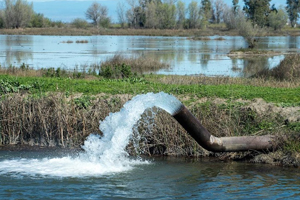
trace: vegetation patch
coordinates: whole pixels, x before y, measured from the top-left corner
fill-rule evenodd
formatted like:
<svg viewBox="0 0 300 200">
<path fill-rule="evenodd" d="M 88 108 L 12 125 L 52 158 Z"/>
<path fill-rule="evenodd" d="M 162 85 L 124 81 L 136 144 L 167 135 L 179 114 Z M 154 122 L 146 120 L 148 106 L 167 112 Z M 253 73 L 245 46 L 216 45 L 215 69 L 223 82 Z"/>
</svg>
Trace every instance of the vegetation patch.
<svg viewBox="0 0 300 200">
<path fill-rule="evenodd" d="M 76 43 L 88 43 L 88 40 L 76 40 Z"/>
<path fill-rule="evenodd" d="M 104 71 L 108 68 L 112 70 L 112 71 L 116 70 L 120 68 L 127 68 L 126 71 L 129 71 L 129 67 L 132 73 L 141 74 L 139 75 L 149 72 L 156 71 L 159 69 L 168 68 L 169 64 L 161 62 L 158 60 L 154 58 L 150 57 L 138 56 L 140 57 L 126 57 L 119 54 L 118 54 L 103 62 L 102 62 L 100 67 L 102 72 L 103 71 Z"/>
<path fill-rule="evenodd" d="M 286 55 L 284 60 L 280 62 L 280 64 L 276 67 L 269 70 L 264 70 L 260 72 L 256 75 L 257 77 L 270 78 L 274 78 L 277 80 L 285 80 L 292 81 L 299 80 L 300 74 L 300 55 L 298 54 L 293 54 L 289 55 Z"/>
<path fill-rule="evenodd" d="M 232 50 L 228 53 L 228 56 L 233 57 L 240 57 L 238 58 L 253 56 L 271 56 L 282 55 L 282 52 L 278 52 L 271 50 L 260 50 L 253 48 L 240 48 L 242 49 Z"/>
</svg>

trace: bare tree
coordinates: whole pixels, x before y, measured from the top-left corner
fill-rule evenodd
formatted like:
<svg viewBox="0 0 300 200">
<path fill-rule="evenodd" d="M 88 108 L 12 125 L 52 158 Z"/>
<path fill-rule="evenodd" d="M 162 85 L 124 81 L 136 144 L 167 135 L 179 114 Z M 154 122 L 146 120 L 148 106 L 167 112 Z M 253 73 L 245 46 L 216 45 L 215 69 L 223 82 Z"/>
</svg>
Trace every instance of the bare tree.
<svg viewBox="0 0 300 200">
<path fill-rule="evenodd" d="M 117 13 L 119 22 L 122 28 L 124 28 L 126 21 L 125 5 L 124 2 L 119 1 L 117 7 Z"/>
<path fill-rule="evenodd" d="M 94 2 L 88 9 L 85 14 L 87 19 L 92 20 L 93 24 L 96 25 L 100 24 L 101 26 L 106 27 L 109 25 L 110 21 L 109 17 L 107 16 L 108 14 L 108 8 L 106 6 L 102 6 L 102 5 L 96 2 Z"/>
<path fill-rule="evenodd" d="M 255 48 L 253 47 L 257 46 L 258 40 L 257 36 L 264 36 L 265 34 L 265 29 L 255 24 L 254 26 L 253 23 L 244 16 L 246 15 L 239 13 L 241 14 L 236 15 L 236 28 L 241 36 L 245 39 L 248 44 L 248 48 Z"/>
<path fill-rule="evenodd" d="M 127 11 L 126 13 L 126 17 L 129 25 L 135 27 L 136 27 L 138 23 L 137 21 L 137 17 L 136 15 L 140 14 L 136 11 L 139 11 L 139 9 L 137 9 L 138 1 L 136 0 L 126 0 L 130 7 Z"/>
<path fill-rule="evenodd" d="M 186 15 L 185 3 L 181 1 L 178 1 L 177 4 L 177 27 L 181 28 L 185 27 L 184 26 Z"/>
<path fill-rule="evenodd" d="M 237 27 L 238 19 L 241 17 L 245 17 L 242 11 L 239 9 L 235 12 L 233 9 L 228 7 L 229 6 L 224 6 L 223 18 L 227 28 L 232 29 L 238 28 Z"/>
<path fill-rule="evenodd" d="M 99 3 L 95 2 L 88 8 L 88 9 L 85 14 L 86 14 L 86 18 L 89 20 L 92 20 L 94 25 L 97 25 L 98 23 L 98 21 L 100 17 L 100 9 L 101 5 Z"/>
<path fill-rule="evenodd" d="M 16 28 L 23 27 L 27 26 L 30 21 L 31 17 L 34 13 L 33 8 L 33 3 L 29 4 L 25 1 L 21 0 L 17 0 L 14 7 L 15 21 L 15 26 Z"/>
<path fill-rule="evenodd" d="M 5 27 L 10 28 L 14 28 L 15 21 L 14 16 L 14 5 L 12 0 L 5 0 L 5 6 L 4 15 L 4 19 Z"/>
<path fill-rule="evenodd" d="M 5 26 L 8 28 L 17 28 L 24 27 L 28 25 L 33 14 L 34 14 L 32 2 L 31 4 L 28 4 L 26 0 L 5 0 L 4 19 Z"/>
<path fill-rule="evenodd" d="M 220 23 L 222 21 L 224 9 L 225 8 L 225 4 L 223 0 L 216 0 L 214 1 L 213 2 L 213 8 L 214 14 L 213 12 L 214 18 L 216 23 Z"/>
</svg>

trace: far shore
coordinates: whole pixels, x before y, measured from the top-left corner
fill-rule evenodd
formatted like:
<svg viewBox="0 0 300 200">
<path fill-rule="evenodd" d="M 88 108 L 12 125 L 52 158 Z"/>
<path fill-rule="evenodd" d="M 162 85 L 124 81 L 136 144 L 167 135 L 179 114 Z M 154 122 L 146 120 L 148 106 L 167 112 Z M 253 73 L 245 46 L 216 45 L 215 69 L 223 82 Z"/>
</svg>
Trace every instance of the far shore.
<svg viewBox="0 0 300 200">
<path fill-rule="evenodd" d="M 153 36 L 180 36 L 184 37 L 201 36 L 212 36 L 216 35 L 221 36 L 237 36 L 239 35 L 238 31 L 234 30 L 229 30 L 223 25 L 215 26 L 211 25 L 204 29 L 144 29 L 122 28 L 101 28 L 91 27 L 84 29 L 75 28 L 67 26 L 62 27 L 38 28 L 0 29 L 0 34 L 3 35 L 54 35 L 77 36 L 104 35 L 130 35 Z M 264 36 L 300 36 L 300 28 L 293 28 L 285 27 L 284 29 L 277 31 L 271 30 L 267 32 Z"/>
</svg>

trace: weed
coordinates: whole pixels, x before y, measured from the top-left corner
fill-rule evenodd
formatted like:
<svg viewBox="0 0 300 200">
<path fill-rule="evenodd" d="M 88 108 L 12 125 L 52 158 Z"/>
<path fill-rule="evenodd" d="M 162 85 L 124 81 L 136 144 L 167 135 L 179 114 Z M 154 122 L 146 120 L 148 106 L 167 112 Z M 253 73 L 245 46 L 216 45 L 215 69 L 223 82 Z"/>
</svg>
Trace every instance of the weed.
<svg viewBox="0 0 300 200">
<path fill-rule="evenodd" d="M 92 102 L 90 102 L 96 98 L 91 98 L 93 97 L 89 96 L 84 95 L 84 96 L 77 98 L 74 99 L 74 102 L 78 110 L 79 109 L 87 109 L 90 105 L 91 107 Z"/>
<path fill-rule="evenodd" d="M 104 66 L 101 70 L 99 74 L 99 75 L 104 77 L 107 78 L 121 79 L 125 78 L 129 78 L 133 76 L 133 73 L 131 71 L 131 67 L 123 63 L 124 64 L 118 65 L 108 66 Z"/>
</svg>

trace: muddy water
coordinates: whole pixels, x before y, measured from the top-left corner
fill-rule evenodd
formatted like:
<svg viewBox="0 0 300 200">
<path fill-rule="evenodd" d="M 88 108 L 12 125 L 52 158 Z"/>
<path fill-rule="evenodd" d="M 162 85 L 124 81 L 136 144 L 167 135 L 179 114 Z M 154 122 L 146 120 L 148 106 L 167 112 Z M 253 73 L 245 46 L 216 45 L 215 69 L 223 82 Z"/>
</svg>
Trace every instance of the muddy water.
<svg viewBox="0 0 300 200">
<path fill-rule="evenodd" d="M 10 65 L 19 66 L 23 63 L 38 69 L 51 67 L 68 69 L 72 70 L 75 68 L 82 69 L 84 66 L 102 62 L 118 53 L 127 56 L 145 56 L 154 58 L 170 64 L 169 69 L 159 69 L 152 73 L 165 74 L 192 75 L 197 75 L 201 74 L 211 76 L 219 75 L 224 76 L 240 77 L 249 76 L 265 68 L 269 68 L 278 65 L 281 60 L 284 59 L 284 55 L 280 55 L 269 57 L 241 58 L 231 58 L 227 55 L 230 50 L 244 48 L 246 44 L 243 38 L 238 36 L 224 36 L 222 40 L 218 40 L 219 36 L 213 36 L 208 40 L 200 40 L 196 41 L 183 37 L 157 37 L 135 36 L 32 36 L 0 35 L 0 66 L 9 67 Z M 285 53 L 299 51 L 300 43 L 300 37 L 282 36 L 284 37 L 265 37 L 260 39 L 259 49 L 264 49 L 278 51 Z M 86 40 L 88 43 L 75 43 L 81 40 Z"/>
</svg>

